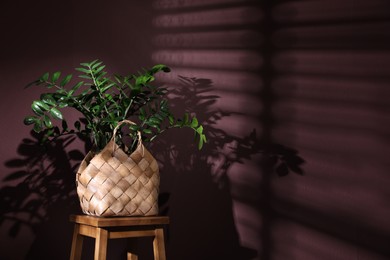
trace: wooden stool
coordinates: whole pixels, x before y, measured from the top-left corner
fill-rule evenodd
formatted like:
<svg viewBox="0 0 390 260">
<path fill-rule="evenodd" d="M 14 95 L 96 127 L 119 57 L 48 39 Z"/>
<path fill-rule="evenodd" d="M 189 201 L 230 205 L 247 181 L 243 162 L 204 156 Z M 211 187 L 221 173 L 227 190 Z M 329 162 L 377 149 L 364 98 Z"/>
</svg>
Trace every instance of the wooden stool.
<svg viewBox="0 0 390 260">
<path fill-rule="evenodd" d="M 82 251 L 83 239 L 84 236 L 95 238 L 95 243 L 94 260 L 106 260 L 107 246 L 108 239 L 142 237 L 154 237 L 153 243 L 154 255 L 154 260 L 166 260 L 165 251 L 163 226 L 169 223 L 169 217 L 162 216 L 144 217 L 96 217 L 84 215 L 71 215 L 69 220 L 75 223 L 73 238 L 71 250 L 70 260 L 80 260 Z M 137 260 L 138 256 L 128 253 L 128 260 Z"/>
</svg>

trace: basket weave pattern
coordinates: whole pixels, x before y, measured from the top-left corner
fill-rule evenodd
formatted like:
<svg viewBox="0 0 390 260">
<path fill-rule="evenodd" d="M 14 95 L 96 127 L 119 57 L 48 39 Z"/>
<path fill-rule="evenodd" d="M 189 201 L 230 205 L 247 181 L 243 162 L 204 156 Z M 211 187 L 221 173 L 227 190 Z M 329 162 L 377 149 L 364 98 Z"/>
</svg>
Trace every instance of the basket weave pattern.
<svg viewBox="0 0 390 260">
<path fill-rule="evenodd" d="M 84 213 L 90 215 L 107 217 L 110 216 L 149 216 L 158 214 L 158 197 L 160 180 L 158 164 L 152 155 L 146 149 L 141 142 L 133 153 L 129 155 L 116 145 L 113 138 L 102 151 L 96 155 L 92 152 L 88 153 L 82 162 L 76 175 L 77 190 L 81 207 Z"/>
</svg>

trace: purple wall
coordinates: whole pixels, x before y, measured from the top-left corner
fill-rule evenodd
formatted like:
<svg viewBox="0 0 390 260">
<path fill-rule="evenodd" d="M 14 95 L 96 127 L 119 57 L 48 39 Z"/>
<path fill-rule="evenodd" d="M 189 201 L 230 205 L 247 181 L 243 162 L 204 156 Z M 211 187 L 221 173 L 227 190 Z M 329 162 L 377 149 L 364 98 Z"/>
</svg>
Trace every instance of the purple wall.
<svg viewBox="0 0 390 260">
<path fill-rule="evenodd" d="M 40 96 L 39 88 L 23 89 L 25 85 L 44 72 L 60 70 L 69 73 L 80 63 L 98 58 L 104 61 L 112 72 L 128 73 L 158 63 L 166 63 L 173 71 L 158 80 L 171 88 L 175 111 L 189 110 L 196 113 L 206 127 L 209 143 L 200 153 L 193 147 L 191 133 L 171 131 L 150 150 L 164 163 L 161 172 L 162 214 L 170 215 L 171 221 L 167 234 L 167 253 L 170 260 L 213 259 L 324 259 L 388 259 L 390 255 L 389 157 L 390 151 L 389 91 L 390 73 L 390 2 L 382 0 L 362 1 L 357 0 L 333 1 L 178 0 L 120 1 L 74 1 L 70 3 L 43 1 L 22 4 L 6 0 L 3 4 L 1 20 L 2 30 L 0 76 L 3 91 L 0 106 L 3 116 L 0 139 L 1 173 L 0 193 L 1 211 L 0 233 L 2 245 L 0 259 L 68 259 L 72 229 L 67 215 L 79 212 L 74 187 L 74 167 L 80 159 L 77 151 L 84 152 L 83 144 L 78 141 L 64 148 L 67 143 L 59 143 L 45 160 L 37 156 L 38 152 L 26 139 L 35 140 L 21 121 L 29 113 L 31 100 Z M 111 259 L 124 258 L 124 241 L 112 241 L 109 248 Z M 149 241 L 137 241 L 139 253 L 146 259 L 151 258 Z M 84 259 L 92 257 L 92 241 L 87 240 Z M 47 168 L 46 162 L 52 162 L 56 167 Z M 34 159 L 38 159 L 34 164 L 26 165 Z"/>
</svg>

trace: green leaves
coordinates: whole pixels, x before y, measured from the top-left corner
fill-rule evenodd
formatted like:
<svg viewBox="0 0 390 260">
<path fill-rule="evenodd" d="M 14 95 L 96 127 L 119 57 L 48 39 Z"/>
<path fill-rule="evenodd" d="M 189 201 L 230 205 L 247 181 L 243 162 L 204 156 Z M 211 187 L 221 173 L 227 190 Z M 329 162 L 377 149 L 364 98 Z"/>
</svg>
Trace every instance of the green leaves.
<svg viewBox="0 0 390 260">
<path fill-rule="evenodd" d="M 56 82 L 59 78 L 61 74 L 61 72 L 55 72 L 52 76 L 52 82 Z"/>
<path fill-rule="evenodd" d="M 49 105 L 54 106 L 56 105 L 56 101 L 52 95 L 47 93 L 43 94 L 42 94 L 40 98 L 42 102 Z"/>
<path fill-rule="evenodd" d="M 47 72 L 44 74 L 43 74 L 39 80 L 42 82 L 44 82 L 48 81 L 49 77 L 49 73 Z"/>
<path fill-rule="evenodd" d="M 198 126 L 200 127 L 195 128 L 196 130 L 197 135 L 198 133 L 198 149 L 201 150 L 203 146 L 203 144 L 207 142 L 206 136 L 203 132 L 203 126 Z"/>
<path fill-rule="evenodd" d="M 168 73 L 166 72 L 170 72 L 170 68 L 168 66 L 161 64 L 157 64 L 156 66 L 155 64 L 149 72 L 150 74 L 154 74 L 161 71 Z"/>
<path fill-rule="evenodd" d="M 49 129 L 53 127 L 53 122 L 52 124 L 51 118 L 59 120 L 63 119 L 62 113 L 56 108 L 56 102 L 54 98 L 49 94 L 41 94 L 41 100 L 37 100 L 33 101 L 31 106 L 32 110 L 37 116 L 29 116 L 25 117 L 24 122 L 25 125 L 29 125 L 34 124 L 33 130 L 37 132 L 41 132 L 45 128 Z"/>
<path fill-rule="evenodd" d="M 199 151 L 203 147 L 204 143 L 207 143 L 207 139 L 205 134 L 204 133 L 204 129 L 202 125 L 200 125 L 198 120 L 195 116 L 191 117 L 188 113 L 185 113 L 182 118 L 182 119 L 175 120 L 175 119 L 172 114 L 168 117 L 171 129 L 172 128 L 181 128 L 185 127 L 190 128 L 194 131 L 195 137 L 198 143 L 198 147 Z"/>
<path fill-rule="evenodd" d="M 72 78 L 72 75 L 70 74 L 68 75 L 60 82 L 60 86 L 63 87 L 69 83 Z"/>
<path fill-rule="evenodd" d="M 43 116 L 47 111 L 51 110 L 51 108 L 48 104 L 41 100 L 36 100 L 35 102 L 34 100 L 31 106 L 31 107 L 34 113 L 39 116 Z"/>
<path fill-rule="evenodd" d="M 43 93 L 38 100 L 34 100 L 31 105 L 33 115 L 24 118 L 24 125 L 33 125 L 34 131 L 39 132 L 44 131 L 48 138 L 55 138 L 60 135 L 72 133 L 91 137 L 98 148 L 102 149 L 111 137 L 113 130 L 119 121 L 133 117 L 138 118 L 138 124 L 130 127 L 131 132 L 141 131 L 144 141 L 151 142 L 158 136 L 170 128 L 176 127 L 180 128 L 185 127 L 193 129 L 198 142 L 199 150 L 207 140 L 197 118 L 185 113 L 181 119 L 176 119 L 170 111 L 168 100 L 164 97 L 169 93 L 166 88 L 153 86 L 152 83 L 155 79 L 155 74 L 159 72 L 169 72 L 170 68 L 162 64 L 157 64 L 148 70 L 124 76 L 120 75 L 107 76 L 106 67 L 101 61 L 95 60 L 91 62 L 82 63 L 75 69 L 78 73 L 78 80 L 73 78 L 72 74 L 64 75 L 59 71 L 52 73 L 47 72 L 28 85 L 44 86 L 52 92 Z M 62 112 L 65 107 L 73 108 L 81 113 L 83 117 L 74 123 L 73 129 L 69 127 Z M 60 120 L 62 124 L 55 122 Z"/>
<path fill-rule="evenodd" d="M 195 116 L 192 120 L 191 125 L 192 128 L 196 128 L 198 125 L 199 124 L 197 119 Z"/>
<path fill-rule="evenodd" d="M 62 120 L 63 118 L 62 114 L 57 108 L 53 107 L 50 110 L 50 115 L 54 118 L 58 120 Z"/>
<path fill-rule="evenodd" d="M 25 116 L 24 123 L 26 125 L 30 125 L 35 123 L 37 119 L 37 117 L 33 116 L 27 116 L 26 118 Z"/>
<path fill-rule="evenodd" d="M 141 85 L 145 85 L 150 82 L 154 80 L 155 78 L 153 76 L 146 74 L 148 75 L 143 75 L 135 77 L 136 81 L 136 85 L 138 86 Z"/>
<path fill-rule="evenodd" d="M 74 69 L 88 75 L 93 73 L 91 71 L 90 69 L 82 68 L 76 68 Z"/>
<path fill-rule="evenodd" d="M 44 125 L 48 128 L 52 128 L 53 126 L 53 125 L 48 115 L 44 115 L 43 119 Z"/>
</svg>

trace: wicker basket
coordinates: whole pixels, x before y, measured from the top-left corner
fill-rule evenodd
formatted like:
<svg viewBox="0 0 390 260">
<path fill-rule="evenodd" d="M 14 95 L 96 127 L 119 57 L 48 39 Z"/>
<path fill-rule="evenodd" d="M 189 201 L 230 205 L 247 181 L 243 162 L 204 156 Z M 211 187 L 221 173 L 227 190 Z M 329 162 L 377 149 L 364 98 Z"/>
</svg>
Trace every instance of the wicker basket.
<svg viewBox="0 0 390 260">
<path fill-rule="evenodd" d="M 119 122 L 113 133 L 113 137 L 103 150 L 97 154 L 89 152 L 81 163 L 76 176 L 77 191 L 80 201 L 81 208 L 85 214 L 89 215 L 106 217 L 113 216 L 149 216 L 158 214 L 158 197 L 160 180 L 158 164 L 154 158 L 143 145 L 140 132 L 138 132 L 138 144 L 136 150 L 128 156 L 115 142 L 115 136 L 118 129 L 123 123 L 134 124 L 133 122 L 126 120 Z"/>
</svg>

